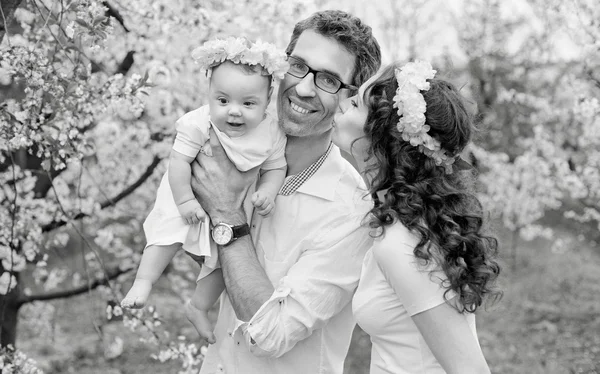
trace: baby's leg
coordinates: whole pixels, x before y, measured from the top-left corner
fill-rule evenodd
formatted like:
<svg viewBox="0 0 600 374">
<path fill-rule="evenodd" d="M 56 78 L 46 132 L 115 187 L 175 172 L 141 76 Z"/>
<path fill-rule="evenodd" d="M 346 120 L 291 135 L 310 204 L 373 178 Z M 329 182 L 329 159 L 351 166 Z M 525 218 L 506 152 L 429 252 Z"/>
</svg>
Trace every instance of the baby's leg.
<svg viewBox="0 0 600 374">
<path fill-rule="evenodd" d="M 164 246 L 152 245 L 145 248 L 136 276 L 136 278 L 131 288 L 121 303 L 122 307 L 127 308 L 138 309 L 143 308 L 149 296 L 153 285 L 158 279 L 177 252 L 181 246 L 180 242 L 175 244 Z"/>
<path fill-rule="evenodd" d="M 215 340 L 213 329 L 208 317 L 208 312 L 218 299 L 225 287 L 221 269 L 219 268 L 197 282 L 197 285 L 191 300 L 186 303 L 186 315 L 188 319 L 193 325 L 201 336 L 207 339 L 209 344 L 213 344 Z"/>
</svg>

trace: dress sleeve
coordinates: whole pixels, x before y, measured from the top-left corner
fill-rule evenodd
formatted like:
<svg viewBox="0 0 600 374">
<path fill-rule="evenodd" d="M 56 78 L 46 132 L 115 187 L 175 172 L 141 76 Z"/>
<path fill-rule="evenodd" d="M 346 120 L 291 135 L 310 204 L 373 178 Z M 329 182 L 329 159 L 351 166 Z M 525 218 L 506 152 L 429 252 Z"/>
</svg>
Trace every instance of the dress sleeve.
<svg viewBox="0 0 600 374">
<path fill-rule="evenodd" d="M 347 217 L 339 218 L 336 226 L 318 238 L 311 249 L 306 250 L 276 286 L 273 294 L 247 323 L 242 323 L 241 328 L 252 353 L 257 356 L 280 357 L 294 347 L 297 343 L 310 336 L 314 331 L 323 327 L 330 319 L 341 311 L 349 303 L 358 284 L 363 257 L 372 243 L 368 230 L 360 226 L 360 217 Z"/>
<path fill-rule="evenodd" d="M 187 113 L 176 122 L 176 126 L 177 134 L 172 149 L 186 156 L 194 158 L 208 139 L 209 118 L 208 111 L 208 106 L 205 106 Z"/>
<path fill-rule="evenodd" d="M 262 165 L 261 168 L 263 170 L 268 170 L 277 169 L 286 166 L 287 164 L 285 157 L 285 149 L 287 141 L 287 138 L 285 134 L 280 128 L 277 120 L 270 115 L 268 115 L 266 119 L 270 121 L 269 127 L 270 125 L 272 136 L 274 142 L 273 151 Z"/>
<path fill-rule="evenodd" d="M 384 238 L 376 242 L 373 247 L 373 254 L 378 265 L 387 281 L 398 296 L 408 313 L 412 316 L 435 307 L 445 302 L 444 294 L 447 290 L 443 286 L 447 281 L 445 274 L 432 261 L 428 266 L 424 265 L 422 260 L 415 257 L 413 251 L 418 243 L 418 238 L 402 225 L 401 230 L 394 226 L 387 229 Z M 455 293 L 451 291 L 447 294 L 447 299 L 454 297 Z"/>
</svg>

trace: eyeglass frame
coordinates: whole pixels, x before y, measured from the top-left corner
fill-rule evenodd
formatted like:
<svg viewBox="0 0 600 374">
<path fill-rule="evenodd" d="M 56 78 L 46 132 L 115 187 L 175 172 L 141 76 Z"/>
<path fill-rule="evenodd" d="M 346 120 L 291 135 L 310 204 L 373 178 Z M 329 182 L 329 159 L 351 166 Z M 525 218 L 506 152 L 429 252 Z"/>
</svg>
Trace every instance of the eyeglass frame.
<svg viewBox="0 0 600 374">
<path fill-rule="evenodd" d="M 295 78 L 304 79 L 308 74 L 313 73 L 313 82 L 317 88 L 327 93 L 336 94 L 342 89 L 357 90 L 358 87 L 351 85 L 342 82 L 340 78 L 336 77 L 334 74 L 324 71 L 315 70 L 313 69 L 301 59 L 287 54 L 287 61 L 292 59 L 304 65 L 308 69 L 304 76 L 297 76 L 293 74 L 289 71 L 285 72 Z M 317 75 L 318 73 L 326 74 L 330 76 L 340 82 L 340 87 L 334 92 L 330 92 L 324 89 L 317 84 Z"/>
</svg>

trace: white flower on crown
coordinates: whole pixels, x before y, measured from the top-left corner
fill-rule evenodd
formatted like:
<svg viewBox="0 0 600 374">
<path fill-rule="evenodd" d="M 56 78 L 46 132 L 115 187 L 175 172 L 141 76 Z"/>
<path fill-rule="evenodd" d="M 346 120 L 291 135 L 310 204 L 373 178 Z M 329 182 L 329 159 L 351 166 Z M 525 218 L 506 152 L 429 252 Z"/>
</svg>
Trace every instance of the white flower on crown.
<svg viewBox="0 0 600 374">
<path fill-rule="evenodd" d="M 408 142 L 413 146 L 418 147 L 421 152 L 433 159 L 438 166 L 444 165 L 446 173 L 451 173 L 455 158 L 447 155 L 445 151 L 441 148 L 441 143 L 429 135 L 430 126 L 426 124 L 426 103 L 421 91 L 427 91 L 430 87 L 430 83 L 426 80 L 434 78 L 436 72 L 428 62 L 422 61 L 417 61 L 408 63 L 399 69 L 395 68 L 395 75 L 398 85 L 393 101 L 394 101 L 393 107 L 397 108 L 397 112 L 400 118 L 396 128 L 401 134 L 403 140 Z"/>
<path fill-rule="evenodd" d="M 273 44 L 265 42 L 259 41 L 252 43 L 243 38 L 230 37 L 226 39 L 216 39 L 205 43 L 201 46 L 196 48 L 192 51 L 192 57 L 201 68 L 209 73 L 209 77 L 212 69 L 227 60 L 237 64 L 260 65 L 271 75 L 277 79 L 282 79 L 289 68 L 285 53 L 277 49 Z"/>
<path fill-rule="evenodd" d="M 227 39 L 227 43 L 225 43 L 224 47 L 226 54 L 226 59 L 231 59 L 235 63 L 240 63 L 242 59 L 244 53 L 247 49 L 244 39 L 240 38 L 231 38 Z"/>
</svg>

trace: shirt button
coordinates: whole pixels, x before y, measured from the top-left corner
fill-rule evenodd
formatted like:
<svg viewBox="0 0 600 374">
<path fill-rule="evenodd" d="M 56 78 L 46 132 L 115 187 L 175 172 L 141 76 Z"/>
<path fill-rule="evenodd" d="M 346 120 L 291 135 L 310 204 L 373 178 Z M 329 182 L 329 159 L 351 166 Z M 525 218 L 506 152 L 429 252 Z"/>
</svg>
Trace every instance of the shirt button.
<svg viewBox="0 0 600 374">
<path fill-rule="evenodd" d="M 232 332 L 228 332 L 228 335 L 231 336 L 232 336 Z"/>
</svg>

